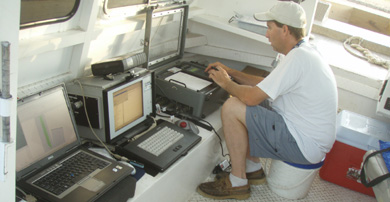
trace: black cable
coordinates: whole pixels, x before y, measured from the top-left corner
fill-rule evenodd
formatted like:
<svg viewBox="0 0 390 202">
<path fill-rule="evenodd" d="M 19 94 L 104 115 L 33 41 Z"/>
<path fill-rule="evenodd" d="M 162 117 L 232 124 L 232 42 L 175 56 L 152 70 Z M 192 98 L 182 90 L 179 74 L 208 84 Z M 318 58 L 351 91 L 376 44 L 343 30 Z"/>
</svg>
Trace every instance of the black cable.
<svg viewBox="0 0 390 202">
<path fill-rule="evenodd" d="M 229 161 L 230 163 L 230 155 L 228 154 L 224 154 L 222 143 L 222 139 L 221 137 L 215 129 L 211 123 L 203 119 L 199 119 L 199 121 L 202 121 L 208 124 L 212 129 L 217 136 L 219 140 L 219 146 L 221 147 L 222 157 L 224 157 L 229 156 Z"/>
<path fill-rule="evenodd" d="M 169 102 L 173 102 L 175 104 L 175 108 L 173 114 L 173 115 L 177 117 L 181 117 L 185 119 L 186 117 L 197 121 L 202 121 L 208 124 L 213 131 L 214 131 L 217 136 L 219 140 L 219 143 L 221 148 L 221 152 L 223 157 L 229 156 L 229 163 L 230 161 L 230 155 L 228 154 L 224 154 L 224 151 L 222 143 L 222 139 L 218 133 L 212 125 L 212 124 L 207 121 L 203 119 L 200 119 L 196 117 L 194 117 L 190 115 L 184 116 L 184 117 L 178 112 L 177 107 L 177 102 L 169 98 L 162 88 L 158 85 L 155 85 L 158 87 L 165 98 L 168 99 Z M 166 118 L 170 116 L 165 116 L 157 113 L 158 116 L 164 117 Z"/>
<path fill-rule="evenodd" d="M 229 154 L 225 154 L 224 151 L 222 143 L 222 139 L 218 133 L 215 129 L 210 122 L 206 121 L 206 120 L 195 117 L 188 114 L 182 115 L 184 114 L 178 114 L 177 112 L 172 115 L 174 116 L 183 119 L 188 119 L 191 121 L 196 122 L 199 124 L 204 124 L 199 122 L 205 122 L 204 126 L 208 125 L 208 126 L 209 128 L 202 127 L 206 129 L 206 130 L 210 130 L 208 129 L 211 128 L 211 130 L 215 133 L 219 140 L 220 147 L 221 147 L 222 156 L 224 157 L 229 156 L 229 163 L 230 161 L 230 156 Z M 167 115 L 163 115 L 158 113 L 155 114 L 158 116 L 160 116 L 165 118 L 169 118 L 171 116 Z"/>
</svg>

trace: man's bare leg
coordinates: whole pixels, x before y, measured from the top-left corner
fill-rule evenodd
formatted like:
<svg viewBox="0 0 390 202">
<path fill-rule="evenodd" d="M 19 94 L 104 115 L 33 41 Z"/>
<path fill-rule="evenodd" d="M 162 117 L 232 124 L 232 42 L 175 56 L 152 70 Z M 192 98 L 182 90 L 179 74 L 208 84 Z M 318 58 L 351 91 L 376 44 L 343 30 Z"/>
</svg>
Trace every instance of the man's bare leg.
<svg viewBox="0 0 390 202">
<path fill-rule="evenodd" d="M 232 97 L 225 102 L 222 108 L 221 115 L 226 144 L 231 158 L 232 168 L 231 173 L 235 176 L 246 180 L 246 160 L 248 153 L 249 149 L 248 136 L 245 122 L 246 106 L 245 104 L 241 102 L 238 98 Z"/>
</svg>

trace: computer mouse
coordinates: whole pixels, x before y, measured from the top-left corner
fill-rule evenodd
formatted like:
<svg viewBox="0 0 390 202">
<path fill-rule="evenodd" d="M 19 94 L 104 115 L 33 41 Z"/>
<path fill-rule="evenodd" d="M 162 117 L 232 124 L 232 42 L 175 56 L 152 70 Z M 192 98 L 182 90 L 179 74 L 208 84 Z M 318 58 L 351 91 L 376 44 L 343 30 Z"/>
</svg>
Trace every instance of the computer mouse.
<svg viewBox="0 0 390 202">
<path fill-rule="evenodd" d="M 218 71 L 219 71 L 216 66 L 212 66 L 211 69 Z"/>
<path fill-rule="evenodd" d="M 182 128 L 189 131 L 193 132 L 195 134 L 199 134 L 199 130 L 197 126 L 197 125 L 190 121 L 186 120 L 178 120 L 177 122 L 176 120 L 176 125 L 177 125 Z"/>
<path fill-rule="evenodd" d="M 211 67 L 207 72 L 211 70 L 220 71 L 216 68 L 218 67 L 212 66 Z"/>
<path fill-rule="evenodd" d="M 135 175 L 136 173 L 136 169 L 129 163 L 125 161 L 119 161 L 120 163 L 133 169 L 131 173 L 131 175 Z"/>
</svg>

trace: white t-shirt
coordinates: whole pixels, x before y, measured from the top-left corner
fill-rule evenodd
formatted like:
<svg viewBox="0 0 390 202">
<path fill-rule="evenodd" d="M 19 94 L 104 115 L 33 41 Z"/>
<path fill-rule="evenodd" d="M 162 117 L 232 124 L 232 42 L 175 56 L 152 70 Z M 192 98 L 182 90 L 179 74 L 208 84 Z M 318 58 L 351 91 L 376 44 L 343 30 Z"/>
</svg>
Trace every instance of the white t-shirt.
<svg viewBox="0 0 390 202">
<path fill-rule="evenodd" d="M 297 48 L 292 49 L 284 58 L 276 68 L 261 82 L 257 86 L 265 92 L 270 98 L 272 102 L 272 108 L 283 117 L 290 132 L 295 139 L 300 149 L 307 160 L 312 163 L 318 163 L 324 158 L 326 153 L 330 150 L 335 140 L 336 135 L 337 95 L 337 88 L 335 79 L 332 71 L 328 64 L 311 44 L 304 42 Z"/>
</svg>

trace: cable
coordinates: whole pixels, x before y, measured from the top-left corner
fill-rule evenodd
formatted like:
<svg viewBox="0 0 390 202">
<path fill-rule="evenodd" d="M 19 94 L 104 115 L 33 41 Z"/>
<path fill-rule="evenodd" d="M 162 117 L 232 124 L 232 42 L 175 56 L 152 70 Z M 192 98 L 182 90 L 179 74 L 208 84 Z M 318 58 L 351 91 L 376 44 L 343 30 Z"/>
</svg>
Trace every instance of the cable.
<svg viewBox="0 0 390 202">
<path fill-rule="evenodd" d="M 200 118 L 189 115 L 183 115 L 184 120 L 186 118 L 194 120 L 199 122 L 200 121 L 205 123 L 210 126 L 210 127 L 214 132 L 218 138 L 219 139 L 219 143 L 221 148 L 221 155 L 224 157 L 229 156 L 229 163 L 230 161 L 230 155 L 228 153 L 226 154 L 225 155 L 222 143 L 222 139 L 211 123 L 203 119 L 200 119 Z"/>
<path fill-rule="evenodd" d="M 212 124 L 207 121 L 203 119 L 200 119 L 196 117 L 189 115 L 185 115 L 189 118 L 195 120 L 202 121 L 208 124 L 212 129 L 218 138 L 219 139 L 219 143 L 221 148 L 221 152 L 223 157 L 229 156 L 229 164 L 230 162 L 230 156 L 229 154 L 225 154 L 224 151 L 222 143 L 222 139 L 218 133 L 212 125 Z M 181 116 L 178 109 L 177 108 L 178 103 L 172 99 L 169 98 L 162 88 L 158 85 L 156 85 L 160 90 L 163 95 L 162 96 L 166 98 L 169 102 L 174 104 L 175 105 L 175 109 L 173 111 L 173 115 L 177 117 L 179 117 Z M 163 117 L 168 118 L 168 116 L 160 115 L 162 114 L 156 114 L 159 116 Z"/>
<path fill-rule="evenodd" d="M 84 110 L 86 115 L 87 121 L 91 130 L 93 134 L 99 142 L 107 151 L 107 152 L 117 160 L 122 160 L 128 162 L 130 160 L 123 156 L 121 156 L 112 152 L 107 146 L 99 137 L 95 132 L 91 124 L 87 110 L 86 106 L 85 93 L 81 83 L 79 80 L 75 80 L 79 85 L 82 92 L 83 104 Z"/>
<path fill-rule="evenodd" d="M 203 119 L 197 119 L 198 121 L 202 121 L 208 124 L 212 129 L 216 135 L 219 139 L 219 143 L 221 148 L 221 153 L 222 157 L 224 157 L 228 156 L 228 165 L 224 165 L 224 167 L 223 169 L 221 164 L 222 164 L 225 162 L 223 161 L 216 166 L 213 170 L 212 172 L 215 174 L 220 173 L 218 172 L 225 171 L 231 169 L 231 159 L 229 153 L 225 154 L 224 151 L 222 143 L 222 140 L 220 136 L 212 125 L 212 124 L 207 121 Z"/>
<path fill-rule="evenodd" d="M 148 129 L 137 135 L 136 135 L 128 140 L 129 142 L 134 141 L 148 132 L 157 126 L 157 124 L 155 118 L 150 116 L 151 119 L 152 117 L 153 122 L 152 127 L 151 125 Z"/>
<path fill-rule="evenodd" d="M 230 160 L 230 156 L 227 152 L 227 154 L 224 154 L 224 151 L 222 143 L 222 139 L 218 133 L 212 125 L 212 124 L 207 121 L 203 119 L 199 119 L 197 120 L 202 121 L 208 124 L 212 129 L 216 135 L 219 139 L 219 143 L 221 148 L 221 153 L 223 157 L 229 156 L 229 162 Z"/>
<path fill-rule="evenodd" d="M 164 118 L 170 118 L 172 116 L 168 115 L 164 115 L 159 113 L 156 113 L 156 115 Z"/>
<path fill-rule="evenodd" d="M 157 89 L 158 87 L 159 89 L 163 95 L 159 98 L 165 98 L 167 99 L 169 103 L 173 103 L 174 105 L 174 111 L 173 109 L 174 112 L 172 113 L 177 114 L 178 105 L 176 101 L 168 97 L 167 95 L 162 88 L 158 85 L 156 85 Z"/>
<path fill-rule="evenodd" d="M 217 136 L 219 140 L 219 143 L 221 148 L 222 156 L 224 157 L 229 156 L 229 163 L 230 161 L 230 156 L 229 154 L 225 154 L 224 151 L 222 143 L 222 139 L 218 133 L 212 125 L 212 124 L 207 121 L 203 119 L 200 119 L 196 117 L 187 114 L 183 117 L 189 117 L 187 118 L 193 119 L 198 121 L 202 121 L 208 124 Z M 157 86 L 161 91 L 164 97 L 170 101 L 171 102 L 175 103 L 175 106 L 177 106 L 176 102 L 173 102 L 173 100 L 169 98 L 168 97 L 165 93 L 161 88 L 162 87 Z M 175 109 L 174 112 L 174 116 L 180 117 L 181 116 L 180 113 L 177 112 L 177 109 Z M 162 117 L 168 118 L 167 117 L 169 116 L 160 115 L 162 114 L 156 114 L 158 115 Z"/>
<path fill-rule="evenodd" d="M 230 156 L 229 154 L 225 154 L 224 151 L 222 143 L 222 140 L 220 136 L 213 126 L 212 125 L 212 124 L 207 121 L 203 119 L 200 119 L 196 117 L 194 117 L 190 115 L 185 115 L 190 117 L 188 118 L 191 118 L 195 120 L 202 121 L 208 124 L 212 129 L 219 139 L 219 143 L 221 148 L 222 156 L 224 157 L 229 156 L 229 163 L 230 161 Z M 172 102 L 177 106 L 177 103 L 173 100 L 169 98 L 160 86 L 156 85 L 160 90 L 165 98 Z M 174 110 L 174 115 L 178 117 L 181 115 L 177 112 L 177 109 Z M 158 114 L 156 114 L 163 117 L 167 117 L 159 114 Z"/>
</svg>

